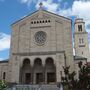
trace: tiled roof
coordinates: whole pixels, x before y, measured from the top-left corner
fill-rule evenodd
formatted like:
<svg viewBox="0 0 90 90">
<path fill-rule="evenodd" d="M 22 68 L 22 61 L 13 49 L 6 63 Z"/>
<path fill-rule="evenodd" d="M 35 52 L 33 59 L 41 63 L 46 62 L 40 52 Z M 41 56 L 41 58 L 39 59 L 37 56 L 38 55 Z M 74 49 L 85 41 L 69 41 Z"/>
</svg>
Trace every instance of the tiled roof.
<svg viewBox="0 0 90 90">
<path fill-rule="evenodd" d="M 4 60 L 0 61 L 0 63 L 8 63 L 9 59 Z"/>
</svg>

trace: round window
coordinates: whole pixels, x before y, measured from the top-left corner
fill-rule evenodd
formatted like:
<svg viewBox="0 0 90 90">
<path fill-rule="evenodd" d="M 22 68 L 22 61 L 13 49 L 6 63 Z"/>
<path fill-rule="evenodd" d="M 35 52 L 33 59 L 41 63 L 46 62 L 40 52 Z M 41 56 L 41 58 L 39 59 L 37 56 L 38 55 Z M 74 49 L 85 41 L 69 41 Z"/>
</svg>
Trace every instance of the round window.
<svg viewBox="0 0 90 90">
<path fill-rule="evenodd" d="M 36 32 L 35 36 L 35 40 L 38 45 L 43 45 L 45 43 L 46 39 L 46 33 L 42 31 L 37 31 L 39 32 Z"/>
</svg>

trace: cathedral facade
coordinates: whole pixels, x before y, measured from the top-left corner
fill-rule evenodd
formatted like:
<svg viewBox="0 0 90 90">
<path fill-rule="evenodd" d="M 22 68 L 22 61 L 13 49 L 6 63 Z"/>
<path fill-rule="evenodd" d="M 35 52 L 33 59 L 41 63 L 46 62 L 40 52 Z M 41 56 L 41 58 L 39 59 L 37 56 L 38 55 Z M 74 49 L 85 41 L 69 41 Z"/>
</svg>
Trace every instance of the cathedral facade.
<svg viewBox="0 0 90 90">
<path fill-rule="evenodd" d="M 86 63 L 89 57 L 88 35 L 88 34 L 85 29 L 85 24 L 83 20 L 84 19 L 76 19 L 75 24 L 75 31 L 74 36 L 75 40 L 75 51 L 76 53 L 74 57 L 73 53 L 73 49 L 72 32 L 72 23 L 71 19 L 61 16 L 55 14 L 42 9 L 39 9 L 39 10 L 35 12 L 12 24 L 11 46 L 10 51 L 10 57 L 8 61 L 1 61 L 0 64 L 0 79 L 3 79 L 7 81 L 7 82 L 21 84 L 54 84 L 61 81 L 61 77 L 63 74 L 63 70 L 62 66 L 67 67 L 65 66 L 70 66 L 70 72 L 74 71 L 75 69 L 76 71 L 78 70 L 77 65 L 78 62 L 82 60 L 85 64 Z"/>
</svg>

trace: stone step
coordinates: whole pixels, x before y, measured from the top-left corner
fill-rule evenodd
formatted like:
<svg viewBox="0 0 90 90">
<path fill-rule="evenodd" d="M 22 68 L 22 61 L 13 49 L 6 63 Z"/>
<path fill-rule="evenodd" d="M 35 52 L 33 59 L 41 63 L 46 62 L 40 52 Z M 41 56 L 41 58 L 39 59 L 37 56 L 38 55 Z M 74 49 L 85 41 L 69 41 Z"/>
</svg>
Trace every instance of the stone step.
<svg viewBox="0 0 90 90">
<path fill-rule="evenodd" d="M 61 89 L 56 86 L 58 85 L 16 85 L 11 88 L 5 89 L 8 90 L 59 90 Z"/>
</svg>

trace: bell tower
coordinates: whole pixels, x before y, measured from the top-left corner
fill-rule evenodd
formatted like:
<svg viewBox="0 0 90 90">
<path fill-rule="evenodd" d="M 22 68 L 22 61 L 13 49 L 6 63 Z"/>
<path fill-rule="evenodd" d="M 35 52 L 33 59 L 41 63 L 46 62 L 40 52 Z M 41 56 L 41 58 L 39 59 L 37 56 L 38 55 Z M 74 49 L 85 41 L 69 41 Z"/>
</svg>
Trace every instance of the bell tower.
<svg viewBox="0 0 90 90">
<path fill-rule="evenodd" d="M 74 44 L 75 50 L 75 55 L 77 56 L 81 56 L 87 58 L 88 63 L 90 61 L 89 58 L 89 47 L 88 38 L 88 34 L 85 29 L 85 23 L 83 19 L 79 18 L 75 20 L 75 27 L 74 36 L 74 40 L 75 46 Z"/>
</svg>

